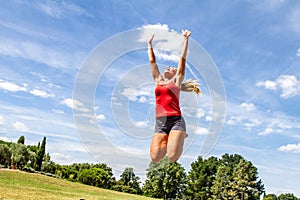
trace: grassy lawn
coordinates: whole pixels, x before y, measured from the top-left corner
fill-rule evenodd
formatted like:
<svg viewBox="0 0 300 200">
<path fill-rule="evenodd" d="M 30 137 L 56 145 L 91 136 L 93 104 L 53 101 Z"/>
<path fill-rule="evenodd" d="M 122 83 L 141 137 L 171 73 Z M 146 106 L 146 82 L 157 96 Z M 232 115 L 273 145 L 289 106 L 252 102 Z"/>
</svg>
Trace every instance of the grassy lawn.
<svg viewBox="0 0 300 200">
<path fill-rule="evenodd" d="M 151 198 L 123 193 L 110 190 L 107 190 L 78 183 L 71 182 L 66 180 L 49 177 L 44 175 L 36 174 L 29 173 L 16 170 L 8 170 L 0 169 L 0 200 L 17 199 L 25 199 L 36 200 L 34 199 L 61 200 L 73 199 L 96 200 L 96 199 L 103 200 L 150 200 Z"/>
</svg>

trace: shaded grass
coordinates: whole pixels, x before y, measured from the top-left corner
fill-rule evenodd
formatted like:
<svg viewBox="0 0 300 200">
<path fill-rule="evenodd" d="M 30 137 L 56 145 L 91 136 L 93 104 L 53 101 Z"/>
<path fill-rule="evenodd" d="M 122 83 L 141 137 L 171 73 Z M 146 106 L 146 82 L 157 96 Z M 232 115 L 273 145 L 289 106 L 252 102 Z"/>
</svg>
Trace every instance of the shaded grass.
<svg viewBox="0 0 300 200">
<path fill-rule="evenodd" d="M 68 181 L 63 179 L 59 179 L 45 176 L 46 175 L 34 174 L 20 171 L 16 170 L 6 170 L 0 169 L 0 200 L 15 199 L 28 199 L 33 200 L 37 199 L 58 200 L 72 200 L 76 199 L 95 200 L 121 200 L 143 200 L 152 199 L 146 197 L 118 192 L 110 190 L 103 189 L 82 184 Z"/>
</svg>

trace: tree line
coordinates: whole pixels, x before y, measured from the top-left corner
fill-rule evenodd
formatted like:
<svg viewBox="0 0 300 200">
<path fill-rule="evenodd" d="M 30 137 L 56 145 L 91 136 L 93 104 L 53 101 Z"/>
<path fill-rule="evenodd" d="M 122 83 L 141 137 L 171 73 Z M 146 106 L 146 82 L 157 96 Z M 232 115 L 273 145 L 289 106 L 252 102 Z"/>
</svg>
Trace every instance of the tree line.
<svg viewBox="0 0 300 200">
<path fill-rule="evenodd" d="M 0 166 L 40 173 L 50 176 L 66 179 L 70 181 L 77 182 L 106 189 L 164 199 L 182 199 L 205 200 L 228 200 L 232 199 L 253 200 L 258 200 L 263 196 L 263 200 L 300 200 L 292 194 L 281 194 L 277 196 L 274 194 L 266 194 L 263 182 L 259 178 L 257 168 L 249 161 L 237 154 L 224 154 L 221 158 L 211 157 L 205 159 L 199 156 L 197 160 L 191 163 L 191 168 L 188 172 L 177 162 L 173 163 L 169 161 L 167 157 L 158 164 L 151 162 L 146 170 L 146 179 L 143 184 L 138 176 L 135 175 L 133 168 L 128 167 L 124 169 L 118 181 L 113 175 L 112 169 L 104 163 L 100 164 L 79 163 L 75 163 L 71 165 L 61 165 L 57 164 L 51 160 L 50 155 L 45 152 L 46 142 L 46 137 L 36 145 L 25 145 L 25 139 L 22 135 L 16 143 L 10 142 L 0 141 Z"/>
</svg>

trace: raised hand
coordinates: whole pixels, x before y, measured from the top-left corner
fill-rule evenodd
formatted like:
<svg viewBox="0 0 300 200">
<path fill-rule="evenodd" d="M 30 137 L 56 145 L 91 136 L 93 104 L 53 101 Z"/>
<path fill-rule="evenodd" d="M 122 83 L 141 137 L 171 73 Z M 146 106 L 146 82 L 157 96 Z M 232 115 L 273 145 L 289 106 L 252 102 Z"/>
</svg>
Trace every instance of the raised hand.
<svg viewBox="0 0 300 200">
<path fill-rule="evenodd" d="M 152 41 L 154 37 L 154 34 L 151 34 L 153 35 L 149 38 L 148 43 L 148 44 L 152 44 Z"/>
<path fill-rule="evenodd" d="M 183 36 L 187 38 L 190 37 L 191 33 L 189 30 L 182 30 L 182 34 L 185 35 Z"/>
</svg>

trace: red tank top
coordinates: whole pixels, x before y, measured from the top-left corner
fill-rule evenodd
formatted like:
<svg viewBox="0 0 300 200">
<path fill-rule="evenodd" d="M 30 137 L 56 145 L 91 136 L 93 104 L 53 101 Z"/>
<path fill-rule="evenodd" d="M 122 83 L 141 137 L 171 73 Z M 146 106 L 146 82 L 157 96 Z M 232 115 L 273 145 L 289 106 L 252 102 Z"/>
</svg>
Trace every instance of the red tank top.
<svg viewBox="0 0 300 200">
<path fill-rule="evenodd" d="M 160 117 L 171 116 L 182 116 L 179 104 L 180 90 L 181 89 L 172 82 L 169 82 L 171 83 L 161 85 L 157 85 L 155 89 L 156 103 L 156 118 Z"/>
</svg>

